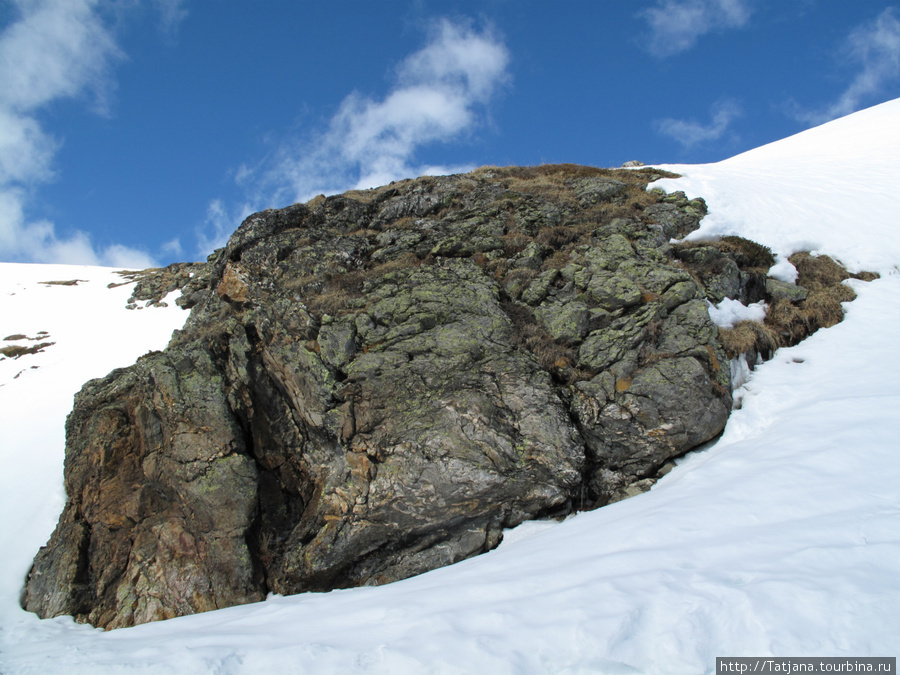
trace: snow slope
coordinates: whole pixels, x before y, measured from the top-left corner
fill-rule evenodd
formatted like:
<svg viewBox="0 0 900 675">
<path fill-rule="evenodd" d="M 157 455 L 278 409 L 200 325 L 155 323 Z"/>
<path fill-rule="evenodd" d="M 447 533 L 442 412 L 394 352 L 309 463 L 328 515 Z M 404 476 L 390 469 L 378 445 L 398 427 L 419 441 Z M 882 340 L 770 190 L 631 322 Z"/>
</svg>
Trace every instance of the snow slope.
<svg viewBox="0 0 900 675">
<path fill-rule="evenodd" d="M 834 256 L 854 268 L 880 271 L 882 278 L 871 283 L 851 282 L 858 294 L 842 324 L 817 334 L 758 368 L 741 392 L 744 406 L 733 414 L 722 437 L 707 450 L 689 455 L 648 493 L 550 526 L 535 523 L 489 554 L 388 586 L 288 597 L 106 633 L 62 618 L 41 621 L 18 608 L 15 598 L 33 553 L 51 532 L 61 505 L 62 419 L 77 378 L 109 369 L 97 360 L 114 346 L 130 358 L 166 340 L 150 334 L 115 340 L 110 332 L 156 316 L 168 331 L 184 317 L 174 310 L 121 311 L 124 300 L 107 292 L 87 294 L 92 285 L 50 289 L 90 308 L 92 341 L 75 331 L 67 358 L 11 381 L 7 362 L 0 363 L 0 505 L 0 547 L 0 671 L 8 673 L 712 673 L 716 656 L 896 656 L 900 648 L 900 369 L 895 351 L 900 322 L 900 242 L 895 189 L 900 180 L 900 99 L 714 165 L 667 167 L 684 175 L 662 186 L 706 197 L 711 210 L 697 236 L 737 233 L 768 244 L 784 256 L 805 245 Z M 57 330 L 60 343 L 34 358 L 64 353 L 64 326 L 43 325 L 50 296 L 33 283 L 60 272 L 0 265 L 0 331 Z M 33 299 L 16 326 L 8 323 L 11 278 Z M 43 405 L 59 371 L 66 393 Z M 108 272 L 83 270 L 83 278 Z"/>
<path fill-rule="evenodd" d="M 108 268 L 62 265 L 40 265 L 0 263 L 0 346 L 52 344 L 39 353 L 0 360 L 0 552 L 0 630 L 5 638 L 6 620 L 17 599 L 35 551 L 48 540 L 66 500 L 63 488 L 64 419 L 72 407 L 72 397 L 88 379 L 103 376 L 116 367 L 128 366 L 150 349 L 164 349 L 174 329 L 182 326 L 187 316 L 170 297 L 167 308 L 124 309 L 134 284 L 108 288 L 108 284 L 120 284 L 127 280 Z M 3 340 L 14 335 L 25 335 L 32 340 Z M 50 281 L 77 281 L 75 285 L 46 284 Z M 44 331 L 46 337 L 34 339 Z"/>
</svg>

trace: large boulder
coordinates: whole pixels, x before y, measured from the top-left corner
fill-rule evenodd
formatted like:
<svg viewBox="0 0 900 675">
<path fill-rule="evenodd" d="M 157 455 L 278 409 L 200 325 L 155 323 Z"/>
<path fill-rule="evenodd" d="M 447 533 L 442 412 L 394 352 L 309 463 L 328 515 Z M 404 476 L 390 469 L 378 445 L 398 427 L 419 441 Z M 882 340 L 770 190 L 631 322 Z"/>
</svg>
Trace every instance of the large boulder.
<svg viewBox="0 0 900 675">
<path fill-rule="evenodd" d="M 71 613 L 80 621 L 111 628 L 260 600 L 267 594 L 325 590 L 397 580 L 492 549 L 504 530 L 528 519 L 604 505 L 649 484 L 666 462 L 717 435 L 724 425 L 731 405 L 728 363 L 706 309 L 703 279 L 674 257 L 668 238 L 696 226 L 706 206 L 645 189 L 658 170 L 612 171 L 565 165 L 530 168 L 485 168 L 466 175 L 419 179 L 252 215 L 202 269 L 193 269 L 179 302 L 192 314 L 164 352 L 145 355 L 135 365 L 84 385 L 67 423 L 66 486 L 69 500 L 49 544 L 39 552 L 28 580 L 24 605 L 44 617 Z"/>
</svg>

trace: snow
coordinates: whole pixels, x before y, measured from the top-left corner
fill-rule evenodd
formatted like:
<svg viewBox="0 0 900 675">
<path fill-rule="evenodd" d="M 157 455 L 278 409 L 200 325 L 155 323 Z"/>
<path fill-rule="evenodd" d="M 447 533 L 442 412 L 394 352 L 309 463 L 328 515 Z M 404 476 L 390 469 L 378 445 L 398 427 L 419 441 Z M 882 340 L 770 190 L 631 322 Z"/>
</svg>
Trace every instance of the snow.
<svg viewBox="0 0 900 675">
<path fill-rule="evenodd" d="M 763 243 L 784 257 L 800 250 L 809 250 L 839 258 L 853 273 L 867 269 L 882 272 L 894 269 L 900 259 L 900 239 L 897 235 L 897 187 L 900 140 L 900 98 L 854 114 L 711 165 L 660 165 L 665 169 L 681 174 L 683 178 L 662 180 L 653 184 L 667 191 L 682 190 L 691 198 L 703 196 L 710 207 L 710 213 L 687 239 L 700 240 L 735 234 Z"/>
<path fill-rule="evenodd" d="M 749 380 L 753 371 L 744 353 L 735 358 L 731 359 L 729 363 L 730 367 L 731 382 L 733 393 L 733 404 L 736 409 L 740 407 L 745 390 L 744 386 Z"/>
<path fill-rule="evenodd" d="M 798 276 L 798 271 L 787 258 L 777 255 L 775 264 L 768 270 L 767 275 L 777 280 L 789 283 L 795 283 Z"/>
<path fill-rule="evenodd" d="M 714 324 L 719 327 L 728 329 L 732 328 L 741 321 L 750 321 L 761 322 L 765 319 L 767 307 L 765 302 L 761 301 L 745 305 L 738 300 L 726 298 L 716 305 L 709 303 L 709 315 Z"/>
<path fill-rule="evenodd" d="M 900 99 L 714 165 L 668 167 L 684 175 L 661 186 L 707 198 L 710 209 L 697 238 L 739 234 L 768 245 L 782 258 L 805 246 L 838 258 L 856 270 L 877 270 L 883 277 L 870 283 L 850 281 L 859 298 L 845 305 L 847 319 L 758 366 L 737 392 L 742 400 L 718 442 L 685 458 L 648 493 L 558 523 L 531 524 L 489 554 L 388 586 L 269 598 L 264 602 L 108 632 L 77 624 L 67 617 L 42 621 L 18 608 L 17 595 L 33 554 L 51 533 L 61 506 L 62 422 L 79 383 L 161 345 L 186 314 L 175 309 L 122 310 L 128 289 L 104 289 L 110 271 L 86 268 L 65 272 L 41 266 L 0 266 L 0 334 L 48 331 L 56 344 L 44 353 L 0 363 L 0 507 L 0 671 L 7 673 L 669 673 L 712 673 L 716 656 L 895 656 L 900 644 L 900 364 L 895 355 L 900 323 L 900 242 L 893 191 L 900 180 Z M 77 277 L 91 280 L 76 287 L 38 286 L 37 280 Z M 10 379 L 33 362 L 41 367 Z"/>
</svg>

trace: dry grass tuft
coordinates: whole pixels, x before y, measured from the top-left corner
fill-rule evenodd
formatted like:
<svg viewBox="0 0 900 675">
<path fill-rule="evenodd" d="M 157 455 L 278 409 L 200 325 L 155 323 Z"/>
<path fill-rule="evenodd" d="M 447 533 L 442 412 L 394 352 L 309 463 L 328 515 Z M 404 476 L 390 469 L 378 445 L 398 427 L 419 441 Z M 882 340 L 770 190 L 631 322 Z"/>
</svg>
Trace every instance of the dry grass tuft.
<svg viewBox="0 0 900 675">
<path fill-rule="evenodd" d="M 504 249 L 507 255 L 513 256 L 522 251 L 531 243 L 532 239 L 526 235 L 517 233 L 512 233 L 504 235 Z"/>
<path fill-rule="evenodd" d="M 803 304 L 803 309 L 809 317 L 809 322 L 817 326 L 825 328 L 833 326 L 842 321 L 844 313 L 841 303 L 852 301 L 857 297 L 853 289 L 840 283 L 828 287 L 811 292 Z"/>
<path fill-rule="evenodd" d="M 868 282 L 878 279 L 880 279 L 880 274 L 876 272 L 864 271 L 860 271 L 862 272 L 850 274 L 852 278 Z"/>
<path fill-rule="evenodd" d="M 730 254 L 740 269 L 755 268 L 763 268 L 767 271 L 775 262 L 775 258 L 770 248 L 744 238 L 736 236 L 726 236 L 710 244 L 726 254 Z"/>
<path fill-rule="evenodd" d="M 851 288 L 839 282 L 811 291 L 806 300 L 796 305 L 785 299 L 777 301 L 769 308 L 765 321 L 779 336 L 780 345 L 795 345 L 820 328 L 827 328 L 843 321 L 844 311 L 841 303 L 852 301 L 857 295 Z"/>
<path fill-rule="evenodd" d="M 542 267 L 542 271 L 553 269 L 562 269 L 569 263 L 571 255 L 570 246 L 565 249 L 561 250 L 555 252 L 550 256 L 544 260 Z"/>
<path fill-rule="evenodd" d="M 579 239 L 581 233 L 576 228 L 565 226 L 556 226 L 551 228 L 546 228 L 540 231 L 535 239 L 539 243 L 557 250 L 575 242 Z"/>
<path fill-rule="evenodd" d="M 508 189 L 553 201 L 558 205 L 574 207 L 578 201 L 571 183 L 580 179 L 597 177 L 610 178 L 624 183 L 632 188 L 612 202 L 619 208 L 611 217 L 627 215 L 643 205 L 657 201 L 660 195 L 647 192 L 645 188 L 652 181 L 665 177 L 677 177 L 677 175 L 650 167 L 638 170 L 616 169 L 603 169 L 595 167 L 570 164 L 546 164 L 526 167 L 514 166 L 503 167 L 487 166 L 477 169 L 470 174 L 474 178 L 488 179 L 499 182 Z M 631 203 L 625 204 L 629 198 Z"/>
<path fill-rule="evenodd" d="M 772 353 L 781 345 L 781 339 L 778 333 L 771 325 L 752 321 L 743 321 L 730 329 L 719 329 L 719 337 L 729 358 L 736 358 L 742 354 L 755 352 L 761 354 L 765 360 L 771 357 Z"/>
<path fill-rule="evenodd" d="M 326 197 L 323 193 L 314 197 L 307 202 L 306 201 L 306 206 L 312 210 L 319 206 L 326 201 Z"/>
<path fill-rule="evenodd" d="M 789 257 L 789 261 L 794 265 L 798 272 L 797 284 L 813 291 L 837 284 L 849 278 L 850 274 L 842 266 L 827 255 L 813 256 L 806 252 L 799 252 Z"/>
<path fill-rule="evenodd" d="M 781 344 L 794 344 L 813 331 L 807 315 L 800 307 L 793 304 L 789 300 L 782 299 L 770 306 L 767 312 L 766 321 L 773 326 L 779 335 Z"/>
<path fill-rule="evenodd" d="M 323 278 L 305 276 L 292 281 L 289 287 L 302 293 L 306 298 L 307 307 L 313 312 L 338 316 L 348 312 L 347 302 L 352 299 L 363 298 L 363 290 L 367 281 L 382 277 L 393 272 L 418 266 L 425 262 L 412 253 L 408 253 L 394 259 L 359 270 L 327 275 Z"/>
</svg>

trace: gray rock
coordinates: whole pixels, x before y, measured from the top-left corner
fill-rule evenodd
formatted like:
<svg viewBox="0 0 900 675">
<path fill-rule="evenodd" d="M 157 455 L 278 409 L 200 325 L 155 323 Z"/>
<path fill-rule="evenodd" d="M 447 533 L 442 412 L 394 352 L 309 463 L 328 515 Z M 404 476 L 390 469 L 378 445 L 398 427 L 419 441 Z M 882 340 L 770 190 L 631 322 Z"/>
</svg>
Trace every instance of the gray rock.
<svg viewBox="0 0 900 675">
<path fill-rule="evenodd" d="M 586 335 L 590 327 L 592 315 L 585 303 L 574 301 L 565 303 L 555 302 L 543 304 L 534 311 L 536 315 L 552 337 L 556 340 L 567 342 L 578 342 Z"/>
<path fill-rule="evenodd" d="M 683 247 L 676 252 L 677 257 L 690 265 L 701 279 L 704 287 L 706 297 L 713 303 L 719 303 L 725 298 L 740 298 L 742 285 L 741 271 L 737 263 L 730 257 L 714 246 Z"/>
<path fill-rule="evenodd" d="M 630 307 L 638 304 L 641 299 L 641 292 L 636 283 L 629 278 L 619 274 L 602 272 L 593 275 L 588 285 L 587 290 L 596 305 L 603 309 L 611 311 Z"/>
<path fill-rule="evenodd" d="M 387 583 L 492 549 L 504 529 L 531 518 L 589 508 L 646 489 L 662 464 L 720 432 L 731 406 L 728 368 L 698 282 L 672 254 L 665 229 L 682 231 L 700 218 L 692 202 L 651 192 L 656 203 L 632 217 L 603 220 L 602 200 L 645 200 L 648 175 L 639 170 L 614 173 L 566 165 L 480 170 L 465 175 L 418 179 L 251 215 L 206 264 L 167 273 L 145 286 L 165 290 L 175 279 L 192 314 L 166 350 L 84 385 L 66 425 L 66 507 L 49 544 L 38 553 L 27 583 L 24 605 L 42 616 L 68 615 L 108 629 L 259 600 L 270 592 L 291 593 Z"/>
<path fill-rule="evenodd" d="M 626 191 L 627 185 L 620 181 L 608 178 L 597 177 L 593 178 L 586 178 L 573 181 L 574 192 L 583 205 L 588 205 L 608 201 L 622 194 Z"/>
<path fill-rule="evenodd" d="M 765 283 L 766 292 L 772 301 L 785 300 L 794 303 L 800 302 L 804 300 L 808 297 L 808 292 L 806 288 L 790 283 L 771 278 L 767 278 Z"/>
<path fill-rule="evenodd" d="M 675 238 L 680 239 L 699 228 L 699 222 L 703 215 L 695 209 L 689 211 L 675 203 L 667 203 L 663 202 L 648 206 L 645 211 L 653 223 L 658 224 L 667 238 Z"/>
</svg>

